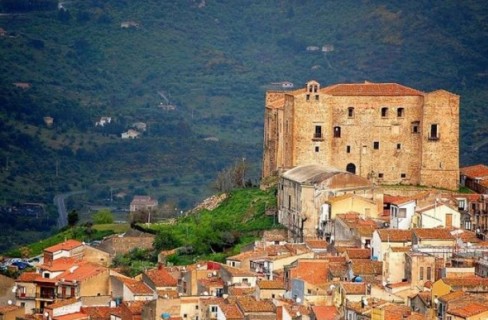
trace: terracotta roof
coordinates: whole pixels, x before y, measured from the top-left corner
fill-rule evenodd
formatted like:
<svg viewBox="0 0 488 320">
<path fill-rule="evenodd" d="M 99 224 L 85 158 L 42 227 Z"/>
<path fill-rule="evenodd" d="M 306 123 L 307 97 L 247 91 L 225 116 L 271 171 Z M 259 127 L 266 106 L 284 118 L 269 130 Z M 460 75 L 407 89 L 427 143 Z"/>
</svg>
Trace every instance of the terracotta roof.
<svg viewBox="0 0 488 320">
<path fill-rule="evenodd" d="M 105 307 L 99 306 L 95 307 L 82 307 L 80 311 L 90 316 L 90 319 L 95 320 L 109 320 L 111 314 L 118 315 L 120 315 L 120 307 L 110 308 L 112 307 Z"/>
<path fill-rule="evenodd" d="M 208 288 L 219 288 L 224 286 L 224 282 L 221 278 L 215 277 L 210 277 L 212 278 L 207 278 L 199 279 L 198 282 L 199 284 Z"/>
<path fill-rule="evenodd" d="M 173 287 L 177 286 L 177 279 L 176 279 L 167 271 L 162 267 L 157 267 L 159 268 L 152 269 L 145 272 L 148 278 L 149 277 L 156 287 Z"/>
<path fill-rule="evenodd" d="M 453 240 L 455 239 L 452 235 L 449 229 L 441 228 L 420 228 L 418 229 L 414 229 L 411 231 L 415 234 L 418 239 L 423 240 Z"/>
<path fill-rule="evenodd" d="M 315 315 L 315 319 L 318 320 L 335 320 L 339 316 L 339 312 L 335 306 L 312 306 L 312 310 Z"/>
<path fill-rule="evenodd" d="M 260 289 L 285 289 L 284 282 L 283 280 L 262 280 L 258 282 L 257 285 Z"/>
<path fill-rule="evenodd" d="M 70 305 L 78 302 L 79 300 L 76 298 L 72 298 L 68 299 L 60 300 L 46 306 L 45 308 L 52 309 L 58 308 Z"/>
<path fill-rule="evenodd" d="M 445 302 L 449 302 L 455 300 L 457 300 L 462 297 L 466 295 L 467 294 L 463 291 L 453 291 L 451 292 L 446 294 L 439 297 L 439 300 Z"/>
<path fill-rule="evenodd" d="M 244 319 L 244 315 L 243 314 L 240 310 L 238 306 L 234 304 L 229 304 L 221 303 L 223 304 L 219 304 L 219 306 L 224 314 L 225 315 L 225 319 Z"/>
<path fill-rule="evenodd" d="M 133 315 L 140 314 L 142 313 L 142 310 L 145 304 L 149 302 L 147 301 L 139 301 L 135 300 L 137 301 L 125 301 L 121 303 L 125 304 Z"/>
<path fill-rule="evenodd" d="M 0 306 L 0 314 L 1 314 L 5 315 L 4 314 L 18 309 L 22 307 L 14 305 L 7 305 L 5 306 Z"/>
<path fill-rule="evenodd" d="M 341 286 L 344 290 L 346 294 L 355 295 L 362 295 L 366 294 L 366 284 L 364 283 L 345 282 L 341 282 Z"/>
<path fill-rule="evenodd" d="M 327 249 L 328 244 L 326 240 L 311 239 L 307 239 L 306 241 L 305 239 L 305 244 L 311 249 Z"/>
<path fill-rule="evenodd" d="M 414 197 L 396 196 L 389 195 L 385 194 L 384 197 L 383 202 L 385 203 L 389 203 L 393 204 L 398 205 L 404 204 L 408 202 L 414 201 L 417 199 Z"/>
<path fill-rule="evenodd" d="M 80 246 L 82 246 L 84 245 L 80 242 L 76 240 L 71 239 L 53 246 L 49 247 L 43 250 L 45 251 L 53 253 L 61 250 L 68 251 Z"/>
<path fill-rule="evenodd" d="M 330 95 L 341 96 L 422 96 L 425 94 L 420 91 L 401 85 L 394 83 L 374 83 L 366 81 L 364 83 L 344 84 L 338 84 L 323 88 L 319 89 L 321 93 L 325 93 Z"/>
<path fill-rule="evenodd" d="M 251 277 L 256 277 L 256 274 L 252 272 L 237 268 L 226 265 L 222 265 L 222 269 L 226 270 L 231 276 L 236 277 L 246 277 L 244 276 Z"/>
<path fill-rule="evenodd" d="M 72 313 L 64 315 L 54 317 L 55 320 L 86 320 L 90 319 L 88 315 L 82 312 L 74 312 L 76 313 Z"/>
<path fill-rule="evenodd" d="M 35 272 L 23 272 L 16 280 L 16 281 L 21 282 L 31 282 L 35 281 L 38 277 L 41 277 L 41 275 Z"/>
<path fill-rule="evenodd" d="M 310 284 L 318 286 L 327 284 L 328 280 L 329 265 L 329 261 L 322 259 L 299 259 L 296 266 L 290 269 L 290 279 L 301 279 Z"/>
<path fill-rule="evenodd" d="M 108 268 L 95 264 L 84 262 L 82 262 L 65 271 L 56 277 L 56 279 L 63 279 L 66 281 L 82 281 L 102 273 L 107 272 L 108 274 Z"/>
<path fill-rule="evenodd" d="M 381 275 L 382 273 L 382 263 L 381 261 L 377 261 L 362 259 L 353 259 L 355 260 L 351 260 L 352 268 L 354 275 L 358 276 L 369 275 Z"/>
<path fill-rule="evenodd" d="M 68 269 L 74 265 L 80 262 L 80 259 L 69 257 L 63 257 L 58 259 L 57 259 L 48 264 L 43 264 L 38 267 L 42 270 L 47 270 L 52 272 L 57 271 L 64 271 Z"/>
<path fill-rule="evenodd" d="M 273 303 L 269 300 L 257 300 L 251 297 L 238 297 L 237 299 L 237 303 L 241 310 L 245 313 L 254 312 L 252 313 L 259 312 L 275 312 L 275 307 Z"/>
<path fill-rule="evenodd" d="M 483 313 L 488 312 L 488 306 L 487 304 L 483 304 L 476 302 L 472 302 L 461 306 L 455 306 L 448 308 L 447 313 L 450 314 L 465 318 L 474 316 Z"/>
<path fill-rule="evenodd" d="M 412 311 L 410 307 L 405 305 L 399 305 L 390 303 L 383 306 L 378 307 L 378 309 L 382 309 L 384 311 L 384 315 L 385 319 L 394 320 L 400 320 L 404 319 L 404 316 L 406 316 L 410 315 Z"/>
<path fill-rule="evenodd" d="M 256 290 L 255 287 L 238 287 L 232 286 L 228 288 L 229 294 L 229 295 L 234 296 L 247 296 L 252 295 L 254 294 Z"/>
<path fill-rule="evenodd" d="M 153 292 L 144 282 L 136 280 L 131 278 L 119 277 L 114 277 L 117 279 L 123 283 L 124 283 L 127 288 L 133 293 L 137 295 L 149 295 L 153 294 Z"/>
<path fill-rule="evenodd" d="M 411 230 L 391 229 L 378 229 L 377 232 L 382 242 L 411 242 L 412 240 L 412 232 Z"/>
<path fill-rule="evenodd" d="M 467 176 L 474 179 L 475 178 L 480 178 L 485 179 L 483 178 L 488 178 L 488 166 L 487 166 L 483 164 L 479 164 L 477 165 L 460 168 L 460 174 L 463 175 Z"/>
<path fill-rule="evenodd" d="M 347 248 L 345 251 L 346 254 L 349 259 L 369 259 L 371 255 L 371 253 L 370 249 L 352 248 Z"/>
<path fill-rule="evenodd" d="M 253 257 L 260 257 L 265 256 L 267 255 L 265 251 L 263 249 L 259 248 L 257 248 L 257 249 L 249 251 L 246 251 L 233 256 L 228 257 L 225 259 L 229 260 L 238 261 L 243 261 L 247 259 L 249 259 Z"/>
<path fill-rule="evenodd" d="M 488 286 L 488 278 L 484 278 L 476 276 L 471 276 L 469 277 L 454 277 L 442 278 L 442 281 L 447 284 L 453 287 L 475 287 L 480 286 L 484 287 Z"/>
<path fill-rule="evenodd" d="M 179 293 L 175 290 L 157 290 L 158 297 L 162 297 L 171 299 L 175 299 L 179 297 L 178 294 Z"/>
<path fill-rule="evenodd" d="M 391 250 L 393 252 L 407 252 L 411 251 L 411 246 L 406 246 L 402 247 L 390 247 L 389 250 Z"/>
</svg>

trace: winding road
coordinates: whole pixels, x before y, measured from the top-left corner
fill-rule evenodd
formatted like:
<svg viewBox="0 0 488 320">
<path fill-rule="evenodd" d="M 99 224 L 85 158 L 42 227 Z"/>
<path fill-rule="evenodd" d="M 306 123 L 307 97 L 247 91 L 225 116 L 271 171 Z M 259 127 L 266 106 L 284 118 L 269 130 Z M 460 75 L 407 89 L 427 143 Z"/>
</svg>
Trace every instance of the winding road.
<svg viewBox="0 0 488 320">
<path fill-rule="evenodd" d="M 67 213 L 65 205 L 65 199 L 73 195 L 85 193 L 86 191 L 87 190 L 83 190 L 79 191 L 75 191 L 61 194 L 56 194 L 53 200 L 54 205 L 57 207 L 58 211 L 58 228 L 60 229 L 68 225 L 67 214 Z"/>
</svg>

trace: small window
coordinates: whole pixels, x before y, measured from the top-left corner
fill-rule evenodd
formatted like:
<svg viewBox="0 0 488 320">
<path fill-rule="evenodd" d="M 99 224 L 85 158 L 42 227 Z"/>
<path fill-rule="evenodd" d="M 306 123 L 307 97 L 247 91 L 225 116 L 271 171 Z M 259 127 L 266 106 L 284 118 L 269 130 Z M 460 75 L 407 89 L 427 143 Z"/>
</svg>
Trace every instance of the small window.
<svg viewBox="0 0 488 320">
<path fill-rule="evenodd" d="M 315 152 L 319 152 L 319 146 L 316 146 L 315 148 Z"/>
<path fill-rule="evenodd" d="M 382 179 L 384 176 L 384 174 L 382 173 L 378 173 L 378 178 Z"/>
<path fill-rule="evenodd" d="M 346 146 L 346 153 L 351 153 L 351 146 Z"/>
<path fill-rule="evenodd" d="M 398 218 L 406 218 L 406 208 L 400 208 L 397 215 Z"/>
<path fill-rule="evenodd" d="M 334 130 L 333 134 L 335 138 L 340 138 L 341 136 L 341 127 L 337 126 L 333 128 L 335 129 Z"/>
<path fill-rule="evenodd" d="M 431 267 L 427 267 L 427 274 L 426 276 L 427 280 L 430 280 L 428 281 L 432 280 L 432 276 L 431 274 L 432 272 Z"/>
<path fill-rule="evenodd" d="M 306 100 L 309 101 L 310 99 L 310 94 L 307 94 L 306 96 Z"/>
<path fill-rule="evenodd" d="M 401 178 L 406 178 L 406 174 L 405 173 L 401 173 Z"/>
<path fill-rule="evenodd" d="M 387 107 L 383 107 L 382 109 L 381 107 L 381 117 L 385 118 L 388 117 L 388 109 Z"/>
<path fill-rule="evenodd" d="M 403 118 L 404 116 L 404 108 L 398 108 L 397 111 L 397 117 Z"/>
<path fill-rule="evenodd" d="M 353 118 L 354 116 L 354 107 L 349 107 L 348 110 L 348 116 L 349 118 Z"/>
<path fill-rule="evenodd" d="M 419 280 L 423 280 L 424 278 L 424 269 L 425 268 L 421 267 L 419 269 Z"/>
<path fill-rule="evenodd" d="M 378 150 L 379 148 L 379 141 L 374 141 L 373 144 L 373 149 Z"/>
<path fill-rule="evenodd" d="M 319 100 L 319 95 L 315 95 L 315 100 L 319 101 L 317 100 Z"/>
<path fill-rule="evenodd" d="M 272 294 L 271 297 L 273 299 L 275 299 L 275 294 Z"/>
<path fill-rule="evenodd" d="M 322 126 L 318 125 L 315 126 L 314 138 L 316 139 L 320 139 L 324 138 L 322 136 Z"/>
<path fill-rule="evenodd" d="M 429 136 L 429 140 L 437 140 L 439 139 L 439 135 L 438 124 L 431 124 Z"/>
<path fill-rule="evenodd" d="M 198 310 L 199 310 L 199 305 L 195 305 L 195 309 Z"/>
<path fill-rule="evenodd" d="M 401 146 L 402 148 L 401 143 L 397 143 L 396 148 L 397 150 L 401 150 Z"/>
<path fill-rule="evenodd" d="M 49 278 L 50 276 L 50 274 L 46 272 L 46 273 L 43 274 L 43 278 Z"/>
<path fill-rule="evenodd" d="M 217 306 L 211 306 L 211 312 L 217 312 Z"/>
<path fill-rule="evenodd" d="M 412 133 L 419 133 L 420 131 L 419 127 L 420 125 L 419 121 L 416 121 L 411 123 Z"/>
<path fill-rule="evenodd" d="M 183 318 L 187 318 L 187 314 L 183 314 Z"/>
</svg>

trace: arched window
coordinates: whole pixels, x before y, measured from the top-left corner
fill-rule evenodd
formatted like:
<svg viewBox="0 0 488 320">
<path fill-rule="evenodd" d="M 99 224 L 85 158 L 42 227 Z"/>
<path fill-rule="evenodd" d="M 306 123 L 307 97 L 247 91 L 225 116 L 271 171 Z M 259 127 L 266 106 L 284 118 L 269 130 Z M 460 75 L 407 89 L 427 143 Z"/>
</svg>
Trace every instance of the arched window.
<svg viewBox="0 0 488 320">
<path fill-rule="evenodd" d="M 334 126 L 333 135 L 336 138 L 340 138 L 341 136 L 341 127 L 337 126 L 335 128 Z"/>
<path fill-rule="evenodd" d="M 349 163 L 348 165 L 347 163 L 346 170 L 346 171 L 351 173 L 354 174 L 356 173 L 356 167 L 353 163 Z"/>
<path fill-rule="evenodd" d="M 348 116 L 349 118 L 353 118 L 354 116 L 354 107 L 349 107 L 348 110 Z"/>
</svg>

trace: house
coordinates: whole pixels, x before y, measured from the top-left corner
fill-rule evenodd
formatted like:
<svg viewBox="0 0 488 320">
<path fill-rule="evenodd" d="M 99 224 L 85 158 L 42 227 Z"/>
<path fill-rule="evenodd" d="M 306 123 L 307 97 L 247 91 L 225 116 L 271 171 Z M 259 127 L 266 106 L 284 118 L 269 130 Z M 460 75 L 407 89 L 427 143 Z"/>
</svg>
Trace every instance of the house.
<svg viewBox="0 0 488 320">
<path fill-rule="evenodd" d="M 136 122 L 131 126 L 134 128 L 138 131 L 141 132 L 143 132 L 147 130 L 147 124 L 143 122 Z"/>
<path fill-rule="evenodd" d="M 296 167 L 285 172 L 280 178 L 279 182 L 277 199 L 278 203 L 278 220 L 288 231 L 288 237 L 295 242 L 303 242 L 304 238 L 317 237 L 326 237 L 325 233 L 327 224 L 332 218 L 330 210 L 330 205 L 326 202 L 332 197 L 347 194 L 353 194 L 360 195 L 375 201 L 379 198 L 378 193 L 374 191 L 374 186 L 366 179 L 355 175 L 348 172 L 325 166 L 312 164 Z M 382 208 L 382 201 L 379 207 Z"/>
<path fill-rule="evenodd" d="M 416 210 L 415 215 L 412 219 L 412 227 L 415 228 L 461 228 L 461 215 L 457 209 L 448 204 L 441 201 L 435 201 L 435 203 L 422 207 L 418 207 Z"/>
<path fill-rule="evenodd" d="M 420 252 L 405 252 L 405 265 L 404 269 L 405 275 L 405 280 L 410 283 L 412 287 L 418 287 L 422 288 L 426 282 L 433 282 L 437 280 L 440 275 L 436 269 L 436 258 L 428 254 Z"/>
<path fill-rule="evenodd" d="M 209 261 L 207 262 L 200 262 L 192 265 L 188 265 L 181 269 L 178 279 L 178 292 L 182 295 L 194 296 L 195 295 L 201 295 L 205 292 L 210 295 L 221 296 L 223 292 L 224 283 L 220 276 L 221 265 L 218 263 Z"/>
<path fill-rule="evenodd" d="M 256 288 L 256 299 L 277 299 L 284 296 L 285 292 L 286 292 L 284 283 L 283 279 L 276 279 L 272 280 L 258 280 Z"/>
<path fill-rule="evenodd" d="M 306 301 L 321 301 L 325 299 L 325 295 L 330 285 L 328 278 L 329 274 L 329 261 L 326 259 L 299 259 L 284 268 L 284 282 L 286 290 L 285 298 L 292 299 L 300 305 Z"/>
<path fill-rule="evenodd" d="M 412 229 L 412 247 L 413 251 L 423 252 L 444 259 L 450 259 L 453 255 L 456 248 L 456 241 L 455 237 L 451 234 L 450 230 L 442 228 L 420 228 L 416 229 Z"/>
<path fill-rule="evenodd" d="M 178 282 L 176 278 L 174 278 L 160 263 L 157 268 L 150 269 L 142 273 L 142 281 L 154 291 L 168 290 L 177 292 L 177 286 Z"/>
<path fill-rule="evenodd" d="M 335 320 L 339 318 L 340 316 L 339 310 L 334 306 L 312 306 L 312 310 L 311 319 L 314 320 Z"/>
<path fill-rule="evenodd" d="M 21 89 L 26 90 L 30 88 L 31 88 L 31 83 L 23 82 L 16 82 L 12 84 L 14 85 L 14 86 Z"/>
<path fill-rule="evenodd" d="M 382 306 L 383 305 L 388 304 L 388 302 L 382 299 L 375 298 L 363 296 L 359 301 L 350 301 L 346 299 L 343 304 L 340 305 L 343 311 L 344 319 L 356 320 L 371 319 L 371 313 L 374 307 Z"/>
<path fill-rule="evenodd" d="M 266 91 L 265 105 L 262 177 L 279 176 L 285 169 L 314 164 L 345 170 L 377 184 L 402 184 L 432 186 L 454 190 L 458 190 L 459 178 L 459 96 L 444 90 L 438 90 L 427 93 L 395 83 L 375 83 L 367 81 L 363 83 L 342 83 L 321 87 L 320 83 L 311 79 L 303 87 L 291 91 L 271 90 Z M 319 50 L 321 48 L 312 46 L 311 50 Z"/>
<path fill-rule="evenodd" d="M 132 129 L 130 129 L 126 132 L 124 132 L 121 134 L 121 138 L 124 139 L 134 139 L 138 137 L 139 137 L 140 134 L 141 133 L 136 130 Z"/>
<path fill-rule="evenodd" d="M 412 311 L 409 306 L 403 305 L 399 305 L 390 303 L 379 306 L 373 307 L 371 314 L 371 320 L 378 320 L 401 319 L 408 319 L 412 315 Z M 416 314 L 422 318 L 419 319 L 426 319 L 419 313 Z"/>
<path fill-rule="evenodd" d="M 416 202 L 415 198 L 399 196 L 384 195 L 384 203 L 389 207 L 390 213 L 390 228 L 406 230 L 410 229 L 412 221 L 412 217 L 415 215 Z"/>
<path fill-rule="evenodd" d="M 158 203 L 158 201 L 149 196 L 145 196 L 136 195 L 133 199 L 130 204 L 130 210 L 129 208 L 130 213 L 142 210 L 149 210 L 157 207 Z"/>
<path fill-rule="evenodd" d="M 156 299 L 155 291 L 149 288 L 146 284 L 141 281 L 130 278 L 119 276 L 110 276 L 110 280 L 111 294 L 115 299 L 120 299 L 123 301 L 144 301 Z"/>
<path fill-rule="evenodd" d="M 237 268 L 231 267 L 227 265 L 221 265 L 221 278 L 226 285 L 227 291 L 230 287 L 247 288 L 256 288 L 257 279 L 258 277 L 256 273 L 249 271 L 244 270 Z"/>
<path fill-rule="evenodd" d="M 102 127 L 106 125 L 106 124 L 110 124 L 112 119 L 113 118 L 109 117 L 104 116 L 100 118 L 100 120 L 95 123 L 95 126 L 100 126 Z"/>
<path fill-rule="evenodd" d="M 378 229 L 373 232 L 371 243 L 371 256 L 375 259 L 382 261 L 385 253 L 389 247 L 406 247 L 412 245 L 412 230 L 386 229 Z"/>
<path fill-rule="evenodd" d="M 408 281 L 407 277 L 405 276 L 406 272 L 406 265 L 405 254 L 411 251 L 411 246 L 401 247 L 389 246 L 384 254 L 383 261 L 383 265 L 382 284 L 393 284 Z"/>
<path fill-rule="evenodd" d="M 124 21 L 122 22 L 121 23 L 121 28 L 126 28 L 124 29 L 133 28 L 139 28 L 140 24 L 134 21 Z"/>
<path fill-rule="evenodd" d="M 408 297 L 408 301 L 407 305 L 409 305 L 413 311 L 415 311 L 423 314 L 427 314 L 431 312 L 432 308 L 431 293 L 428 291 L 422 291 L 414 294 Z"/>
<path fill-rule="evenodd" d="M 82 259 L 85 246 L 82 242 L 76 240 L 70 239 L 68 240 L 53 246 L 44 249 L 44 264 L 49 265 L 56 260 L 64 257 L 73 258 L 77 260 L 81 260 Z"/>
<path fill-rule="evenodd" d="M 236 303 L 240 310 L 243 314 L 245 319 L 271 319 L 271 318 L 275 319 L 276 315 L 276 308 L 274 304 L 273 304 L 271 300 L 257 300 L 252 297 L 237 297 Z"/>
<path fill-rule="evenodd" d="M 49 116 L 45 116 L 44 118 L 43 116 L 43 120 L 47 127 L 51 127 L 52 126 L 54 122 L 54 118 L 53 118 Z"/>
<path fill-rule="evenodd" d="M 345 242 L 354 247 L 363 248 L 369 248 L 371 244 L 372 238 L 374 231 L 382 225 L 382 222 L 377 222 L 369 218 L 363 218 L 359 213 L 351 212 L 337 215 L 334 224 L 333 235 L 331 238 L 335 245 L 335 249 L 337 250 L 341 242 Z"/>
<path fill-rule="evenodd" d="M 460 168 L 460 184 L 480 194 L 488 194 L 488 166 L 483 164 L 476 165 Z"/>
<path fill-rule="evenodd" d="M 24 316 L 25 315 L 24 308 L 19 306 L 13 305 L 7 305 L 5 306 L 0 306 L 0 320 L 15 320 Z"/>
<path fill-rule="evenodd" d="M 365 259 L 356 259 L 348 261 L 347 281 L 355 281 L 360 282 L 364 281 L 369 282 L 374 282 L 382 275 L 383 265 L 383 261 L 377 261 Z"/>
<path fill-rule="evenodd" d="M 57 319 L 62 316 L 70 314 L 78 314 L 78 317 L 75 319 L 90 319 L 87 315 L 80 313 L 82 305 L 81 299 L 73 298 L 69 298 L 71 299 L 67 299 L 55 302 L 44 307 L 44 313 L 45 319 Z"/>
</svg>

